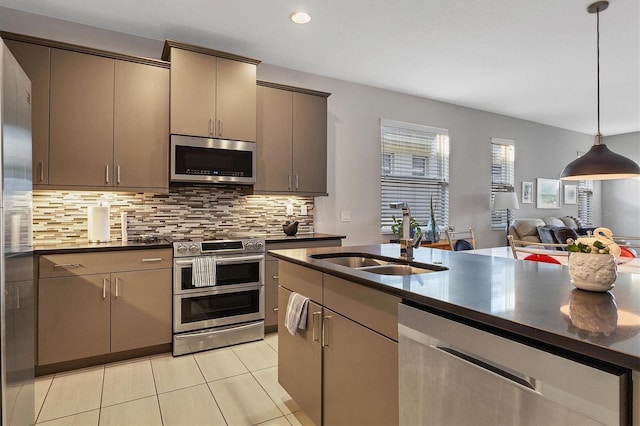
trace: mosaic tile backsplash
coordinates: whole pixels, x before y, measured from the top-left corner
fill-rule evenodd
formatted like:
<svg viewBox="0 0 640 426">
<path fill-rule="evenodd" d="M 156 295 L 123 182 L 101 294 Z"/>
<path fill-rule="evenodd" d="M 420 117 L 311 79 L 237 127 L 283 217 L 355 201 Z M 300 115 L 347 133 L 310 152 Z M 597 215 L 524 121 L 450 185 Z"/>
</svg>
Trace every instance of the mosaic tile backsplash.
<svg viewBox="0 0 640 426">
<path fill-rule="evenodd" d="M 145 235 L 168 237 L 175 239 L 195 239 L 227 234 L 246 233 L 283 235 L 282 224 L 286 221 L 299 220 L 298 234 L 313 232 L 313 197 L 244 195 L 241 188 L 197 186 L 172 187 L 168 194 L 35 190 L 33 196 L 33 237 L 35 245 L 87 241 L 87 208 L 102 203 L 110 205 L 110 233 L 112 242 L 121 239 L 121 212 L 127 212 L 127 227 L 129 238 Z M 293 215 L 286 215 L 288 203 L 293 206 Z M 308 215 L 300 215 L 304 205 Z"/>
</svg>

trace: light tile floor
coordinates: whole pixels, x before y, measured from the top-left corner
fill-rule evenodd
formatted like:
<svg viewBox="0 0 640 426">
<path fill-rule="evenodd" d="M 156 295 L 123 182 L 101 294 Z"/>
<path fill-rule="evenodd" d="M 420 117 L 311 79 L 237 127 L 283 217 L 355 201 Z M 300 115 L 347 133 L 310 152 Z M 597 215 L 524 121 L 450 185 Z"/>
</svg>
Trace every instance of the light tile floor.
<svg viewBox="0 0 640 426">
<path fill-rule="evenodd" d="M 37 425 L 271 425 L 309 425 L 313 424 L 277 382 L 277 333 L 266 335 L 265 340 L 178 357 L 165 354 L 36 378 L 36 405 Z"/>
</svg>

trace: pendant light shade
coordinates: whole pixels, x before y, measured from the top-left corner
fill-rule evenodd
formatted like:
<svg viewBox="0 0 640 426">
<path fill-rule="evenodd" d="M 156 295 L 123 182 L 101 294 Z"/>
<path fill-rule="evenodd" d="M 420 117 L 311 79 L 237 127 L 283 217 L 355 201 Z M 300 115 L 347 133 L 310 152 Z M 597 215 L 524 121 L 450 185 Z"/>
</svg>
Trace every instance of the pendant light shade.
<svg viewBox="0 0 640 426">
<path fill-rule="evenodd" d="M 601 144 L 600 121 L 600 83 L 599 60 L 600 55 L 599 48 L 599 13 L 607 8 L 609 4 L 608 1 L 599 1 L 590 5 L 586 10 L 590 13 L 596 13 L 597 19 L 597 134 L 595 138 L 595 143 L 587 153 L 567 165 L 562 171 L 560 175 L 560 179 L 565 180 L 604 180 L 640 177 L 640 166 L 632 160 L 609 150 L 605 144 Z"/>
</svg>

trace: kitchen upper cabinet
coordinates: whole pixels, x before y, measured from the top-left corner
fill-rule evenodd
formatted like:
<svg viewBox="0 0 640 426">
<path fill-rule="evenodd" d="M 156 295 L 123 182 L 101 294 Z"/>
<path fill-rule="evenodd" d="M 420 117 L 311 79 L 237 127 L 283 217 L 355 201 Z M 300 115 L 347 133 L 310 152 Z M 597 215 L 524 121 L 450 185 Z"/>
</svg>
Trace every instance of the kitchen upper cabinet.
<svg viewBox="0 0 640 426">
<path fill-rule="evenodd" d="M 258 82 L 257 101 L 257 178 L 254 193 L 287 193 L 305 195 L 326 195 L 327 191 L 326 181 L 327 175 L 327 101 L 328 93 L 320 92 L 263 82 Z"/>
<path fill-rule="evenodd" d="M 213 50 L 167 41 L 163 53 L 163 59 L 171 61 L 171 118 L 170 132 L 176 134 L 247 141 L 256 141 L 256 66 L 260 61 Z"/>
<path fill-rule="evenodd" d="M 51 49 L 50 147 L 50 185 L 57 185 L 107 187 L 112 186 L 114 94 L 114 59 L 59 49 Z"/>
<path fill-rule="evenodd" d="M 50 51 L 49 47 L 35 44 L 7 39 L 5 42 L 31 81 L 32 87 L 32 155 L 33 161 L 32 170 L 33 174 L 32 179 L 34 185 L 48 184 L 49 178 L 49 85 Z"/>
<path fill-rule="evenodd" d="M 134 57 L 11 33 L 1 33 L 32 81 L 33 113 L 33 181 L 35 188 L 107 190 L 112 189 L 131 191 L 168 192 L 169 124 L 169 70 L 166 62 Z"/>
<path fill-rule="evenodd" d="M 169 150 L 169 69 L 124 61 L 115 60 L 114 135 L 113 144 L 114 186 L 120 188 L 159 190 L 168 190 Z"/>
</svg>

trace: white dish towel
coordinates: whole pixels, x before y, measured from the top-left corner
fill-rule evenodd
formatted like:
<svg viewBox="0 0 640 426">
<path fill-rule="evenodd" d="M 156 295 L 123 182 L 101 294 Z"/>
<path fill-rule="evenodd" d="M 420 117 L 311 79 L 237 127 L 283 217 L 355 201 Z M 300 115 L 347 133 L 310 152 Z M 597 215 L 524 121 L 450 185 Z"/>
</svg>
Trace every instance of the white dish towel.
<svg viewBox="0 0 640 426">
<path fill-rule="evenodd" d="M 215 269 L 214 258 L 210 256 L 205 256 L 201 257 L 197 257 L 193 258 L 192 269 L 192 283 L 194 287 L 205 287 L 214 285 L 214 271 Z"/>
<path fill-rule="evenodd" d="M 294 291 L 289 297 L 285 317 L 285 325 L 289 332 L 293 337 L 296 333 L 297 329 L 306 329 L 306 322 L 309 299 Z"/>
</svg>

